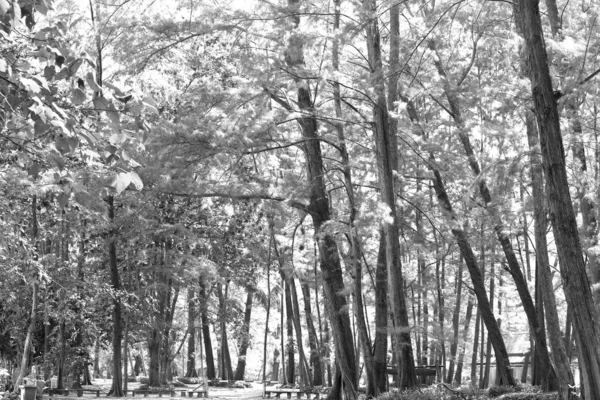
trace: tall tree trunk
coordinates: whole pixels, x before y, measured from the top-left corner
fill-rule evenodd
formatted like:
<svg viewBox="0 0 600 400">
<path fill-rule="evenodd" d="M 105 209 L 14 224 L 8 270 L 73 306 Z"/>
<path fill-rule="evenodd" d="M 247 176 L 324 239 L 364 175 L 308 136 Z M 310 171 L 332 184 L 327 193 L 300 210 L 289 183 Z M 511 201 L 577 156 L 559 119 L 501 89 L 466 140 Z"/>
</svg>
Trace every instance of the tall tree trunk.
<svg viewBox="0 0 600 400">
<path fill-rule="evenodd" d="M 446 379 L 446 383 L 451 384 L 454 377 L 455 369 L 455 364 L 458 348 L 459 329 L 460 321 L 460 311 L 462 296 L 462 284 L 463 262 L 461 257 L 459 260 L 459 267 L 457 271 L 455 282 L 456 292 L 456 302 L 453 314 L 452 322 L 453 328 L 453 339 L 450 348 L 450 361 Z"/>
<path fill-rule="evenodd" d="M 472 351 L 471 366 L 470 378 L 472 386 L 476 386 L 477 380 L 477 365 L 478 365 L 477 361 L 479 346 L 480 328 L 482 324 L 479 308 L 477 308 L 475 323 L 475 327 L 474 334 Z"/>
<path fill-rule="evenodd" d="M 222 373 L 221 375 L 221 379 L 229 380 L 233 379 L 233 371 L 230 356 L 226 323 L 226 303 L 228 287 L 228 283 L 227 283 L 224 291 L 221 283 L 217 283 L 217 291 L 219 302 L 219 310 L 221 342 L 221 353 L 220 364 Z"/>
<path fill-rule="evenodd" d="M 582 374 L 583 396 L 587 399 L 600 399 L 600 343 L 598 339 L 598 326 L 597 315 L 586 271 L 583 253 L 578 233 L 576 219 L 570 195 L 565 163 L 565 157 L 556 98 L 554 93 L 548 65 L 541 24 L 538 1 L 518 0 L 518 8 L 521 25 L 525 40 L 534 108 L 540 132 L 540 141 L 546 178 L 548 201 L 566 300 L 573 313 L 573 322 L 578 353 L 578 359 Z"/>
<path fill-rule="evenodd" d="M 396 140 L 389 128 L 389 117 L 388 106 L 384 89 L 380 36 L 378 24 L 378 18 L 372 16 L 366 25 L 367 43 L 372 82 L 376 98 L 373 102 L 373 129 L 377 152 L 377 159 L 382 202 L 388 207 L 387 216 L 383 222 L 383 228 L 386 240 L 386 260 L 388 268 L 389 290 L 394 321 L 395 351 L 398 356 L 398 381 L 400 388 L 408 388 L 413 387 L 417 384 L 410 333 L 403 278 L 399 242 L 399 224 L 395 202 L 395 196 L 393 172 L 397 163 L 397 147 Z M 377 15 L 376 0 L 365 0 L 364 5 L 368 15 Z"/>
<path fill-rule="evenodd" d="M 294 336 L 293 317 L 294 319 L 291 295 L 291 289 L 289 283 L 282 277 L 284 287 L 285 299 L 286 323 L 286 335 L 287 339 L 286 344 L 287 364 L 286 371 L 286 383 L 294 385 L 295 381 L 295 353 Z M 280 268 L 280 272 L 283 276 L 283 273 Z"/>
<path fill-rule="evenodd" d="M 188 328 L 189 334 L 187 352 L 186 374 L 184 375 L 187 377 L 198 377 L 196 369 L 196 362 L 195 358 L 196 346 L 196 331 L 195 326 L 196 312 L 194 295 L 194 291 L 191 287 L 188 290 Z"/>
<path fill-rule="evenodd" d="M 238 360 L 236 370 L 234 376 L 234 380 L 244 380 L 246 361 L 246 356 L 250 341 L 250 327 L 251 317 L 255 288 L 251 286 L 247 288 L 247 297 L 245 306 L 244 319 L 239 347 Z"/>
<path fill-rule="evenodd" d="M 201 312 L 202 337 L 204 345 L 206 364 L 206 376 L 208 380 L 213 380 L 216 378 L 216 374 L 212 344 L 210 333 L 210 325 L 207 312 L 208 294 L 206 291 L 205 283 L 201 280 L 199 284 L 200 288 L 199 293 L 199 297 L 202 303 Z"/>
<path fill-rule="evenodd" d="M 126 393 L 128 389 L 128 375 L 129 377 L 128 370 L 128 364 L 127 360 L 129 359 L 129 348 L 128 344 L 129 340 L 129 316 L 126 312 L 125 321 L 124 333 L 123 350 L 123 377 L 124 375 L 123 384 L 123 392 Z"/>
<path fill-rule="evenodd" d="M 489 376 L 490 378 L 491 356 L 491 342 L 488 337 L 487 344 L 485 362 L 485 368 L 483 380 L 483 388 L 489 387 L 490 383 Z M 490 264 L 490 303 L 493 311 L 494 300 L 495 292 L 495 262 L 492 260 Z"/>
<path fill-rule="evenodd" d="M 29 360 L 37 318 L 37 314 L 39 285 L 37 276 L 33 276 L 31 284 L 32 286 L 32 301 L 31 306 L 30 319 L 25 340 L 19 373 L 15 383 L 15 388 L 17 388 L 21 385 L 24 378 L 27 374 L 29 364 Z M 34 245 L 37 245 L 38 231 L 37 206 L 37 197 L 35 194 L 32 199 L 32 225 L 31 238 Z M 37 254 L 34 254 L 34 260 L 37 260 Z"/>
<path fill-rule="evenodd" d="M 367 379 L 367 387 L 375 392 L 367 393 L 368 397 L 380 395 L 376 386 L 372 384 L 375 379 L 373 372 L 373 357 L 371 341 L 368 334 L 368 329 L 365 320 L 364 308 L 362 298 L 362 247 L 355 224 L 358 211 L 354 191 L 351 166 L 347 149 L 343 122 L 341 93 L 339 82 L 333 81 L 333 91 L 336 116 L 340 122 L 335 124 L 338 138 L 338 146 L 343 167 L 344 182 L 349 204 L 350 241 L 354 274 L 354 290 L 353 294 L 355 319 L 357 324 L 359 340 L 363 352 Z M 334 35 L 332 50 L 332 65 L 335 71 L 339 71 L 339 44 L 340 40 L 338 35 Z M 340 27 L 341 0 L 334 0 L 335 11 L 333 28 L 336 32 Z M 358 363 L 361 357 L 356 357 Z"/>
<path fill-rule="evenodd" d="M 272 233 L 273 229 L 273 222 L 271 218 L 269 221 L 269 227 L 271 234 L 269 239 L 269 243 L 266 274 L 267 278 L 267 301 L 266 308 L 265 329 L 263 341 L 263 372 L 262 379 L 264 384 L 266 384 L 267 370 L 267 349 L 269 329 L 269 320 L 271 308 L 271 283 L 270 276 L 271 270 L 272 244 L 273 237 Z M 276 380 L 275 378 L 271 377 L 272 380 Z M 275 372 L 274 368 L 273 370 L 274 374 Z"/>
<path fill-rule="evenodd" d="M 459 355 L 457 363 L 456 372 L 454 378 L 453 385 L 460 385 L 462 382 L 462 373 L 467 342 L 471 319 L 472 319 L 472 313 L 474 305 L 473 299 L 471 295 L 469 295 L 464 324 L 464 327 L 462 335 L 462 344 L 460 348 Z"/>
<path fill-rule="evenodd" d="M 526 111 L 526 128 L 530 153 L 531 174 L 535 235 L 536 267 L 540 277 L 541 290 L 545 311 L 546 325 L 549 341 L 552 351 L 552 357 L 557 371 L 559 398 L 563 400 L 568 400 L 572 398 L 572 390 L 574 386 L 574 380 L 567 351 L 563 342 L 553 285 L 549 259 L 546 234 L 547 230 L 547 221 L 544 196 L 542 163 L 539 151 L 539 140 L 535 123 L 535 117 L 531 111 Z"/>
<path fill-rule="evenodd" d="M 456 240 L 470 275 L 478 302 L 478 307 L 482 318 L 489 332 L 496 358 L 498 375 L 500 379 L 501 384 L 505 384 L 515 386 L 516 382 L 512 376 L 510 364 L 507 351 L 496 320 L 491 309 L 486 293 L 482 275 L 473 251 L 465 231 L 461 228 L 462 224 L 455 213 L 447 193 L 446 188 L 439 171 L 435 166 L 437 164 L 432 153 L 430 152 L 428 166 L 433 174 L 433 186 L 440 205 L 444 210 L 452 226 L 451 231 Z M 408 111 L 409 117 L 415 126 L 414 132 L 423 136 L 425 132 L 421 125 L 416 110 L 412 101 L 404 96 L 400 98 L 407 103 L 406 110 Z"/>
<path fill-rule="evenodd" d="M 310 363 L 313 369 L 312 380 L 312 386 L 321 386 L 323 383 L 323 374 L 321 362 L 321 352 L 313 319 L 311 307 L 311 301 L 310 288 L 305 276 L 301 280 L 301 288 L 303 295 L 305 316 L 309 339 L 309 345 L 311 353 L 310 356 Z"/>
<path fill-rule="evenodd" d="M 101 378 L 100 377 L 99 359 L 100 357 L 100 345 L 99 338 L 96 338 L 94 346 L 94 355 L 93 374 L 95 379 Z"/>
<path fill-rule="evenodd" d="M 485 207 L 492 220 L 497 239 L 501 245 L 508 265 L 508 270 L 514 281 L 525 312 L 527 317 L 530 329 L 534 335 L 539 351 L 539 358 L 542 380 L 542 389 L 548 390 L 550 382 L 555 380 L 555 372 L 551 364 L 547 347 L 545 333 L 540 327 L 536 309 L 525 278 L 513 248 L 505 226 L 492 201 L 492 197 L 485 178 L 481 173 L 481 169 L 470 140 L 468 127 L 463 118 L 460 101 L 456 91 L 452 86 L 448 76 L 438 55 L 434 62 L 440 76 L 444 81 L 444 92 L 449 104 L 451 115 L 456 125 L 460 141 L 468 158 L 469 167 L 477 179 L 479 192 L 485 203 Z M 430 48 L 436 52 L 435 42 L 430 42 Z"/>
<path fill-rule="evenodd" d="M 306 211 L 311 215 L 318 245 L 320 266 L 323 278 L 323 284 L 336 351 L 336 359 L 344 384 L 345 397 L 349 400 L 355 400 L 358 379 L 355 367 L 355 359 L 354 344 L 346 299 L 343 293 L 344 284 L 337 244 L 334 237 L 328 232 L 322 229 L 324 224 L 331 219 L 331 212 L 325 183 L 323 162 L 315 113 L 308 80 L 296 78 L 295 82 L 297 87 L 297 103 L 302 115 L 298 120 L 304 141 L 302 147 L 305 154 L 310 201 Z M 300 16 L 292 16 L 293 29 L 288 40 L 288 48 L 286 54 L 286 64 L 294 71 L 302 70 L 304 64 L 304 43 L 306 39 L 304 34 L 296 31 L 300 21 Z M 293 8 L 299 6 L 299 0 L 288 0 L 288 4 Z M 286 103 L 287 110 L 292 111 L 292 107 Z"/>
<path fill-rule="evenodd" d="M 110 392 L 113 397 L 123 397 L 122 383 L 123 381 L 122 374 L 122 334 L 123 336 L 121 302 L 118 296 L 115 296 L 113 300 L 113 373 L 112 384 Z M 111 274 L 111 281 L 112 289 L 117 293 L 121 288 L 116 251 L 116 238 L 114 234 L 110 234 L 108 241 L 108 255 Z M 114 197 L 110 194 L 107 199 L 108 207 L 109 220 L 111 224 L 115 224 L 115 214 Z"/>
<path fill-rule="evenodd" d="M 387 290 L 388 286 L 387 277 L 388 277 L 387 268 L 385 242 L 385 238 L 382 230 L 380 230 L 380 239 L 375 279 L 375 335 L 373 355 L 373 375 L 375 379 L 374 384 L 377 388 L 371 391 L 374 392 L 378 390 L 381 394 L 388 390 L 387 361 L 388 335 L 388 295 Z M 367 393 L 371 392 L 368 389 Z"/>
</svg>

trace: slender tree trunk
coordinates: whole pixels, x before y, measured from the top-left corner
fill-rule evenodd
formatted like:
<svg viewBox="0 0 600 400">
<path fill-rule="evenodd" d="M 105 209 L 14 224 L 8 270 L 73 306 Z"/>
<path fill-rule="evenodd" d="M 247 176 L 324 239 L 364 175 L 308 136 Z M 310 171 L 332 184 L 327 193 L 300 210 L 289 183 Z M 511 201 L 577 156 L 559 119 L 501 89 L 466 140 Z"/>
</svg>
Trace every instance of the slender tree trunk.
<svg viewBox="0 0 600 400">
<path fill-rule="evenodd" d="M 535 117 L 531 111 L 526 111 L 526 127 L 530 153 L 532 192 L 533 199 L 536 259 L 536 266 L 539 276 L 541 285 L 540 289 L 544 304 L 549 342 L 552 350 L 552 357 L 557 371 L 559 398 L 563 400 L 568 400 L 572 398 L 572 389 L 574 385 L 574 380 L 567 351 L 563 342 L 553 285 L 548 253 L 546 233 L 547 229 L 547 222 L 544 197 L 542 164 L 536 125 L 535 124 Z"/>
<path fill-rule="evenodd" d="M 124 333 L 123 350 L 123 377 L 124 375 L 123 384 L 123 392 L 126 393 L 128 389 L 128 374 L 129 376 L 128 369 L 128 364 L 127 360 L 129 359 L 129 348 L 128 344 L 129 340 L 129 316 L 126 312 L 125 319 Z"/>
<path fill-rule="evenodd" d="M 395 195 L 393 173 L 397 163 L 397 149 L 396 140 L 389 128 L 389 112 L 384 87 L 380 37 L 378 22 L 378 18 L 372 17 L 366 25 L 367 43 L 372 81 L 376 97 L 373 108 L 373 129 L 377 151 L 377 157 L 382 201 L 387 207 L 387 217 L 383 223 L 383 228 L 386 240 L 386 258 L 388 269 L 389 290 L 395 329 L 395 351 L 398 355 L 398 381 L 400 388 L 409 388 L 417 385 L 410 333 L 408 329 L 409 325 L 404 288 L 399 243 L 399 224 L 395 202 Z M 370 0 L 363 2 L 368 15 L 377 15 L 377 8 L 375 0 Z"/>
<path fill-rule="evenodd" d="M 387 289 L 388 287 L 387 278 L 388 277 L 385 246 L 385 238 L 382 230 L 380 230 L 380 242 L 377 260 L 375 290 L 375 336 L 373 356 L 373 375 L 375 379 L 373 384 L 377 387 L 373 392 L 378 391 L 382 394 L 388 390 L 387 361 L 388 335 L 388 298 Z M 367 393 L 370 393 L 368 388 Z"/>
<path fill-rule="evenodd" d="M 331 219 L 331 212 L 325 182 L 323 160 L 319 139 L 318 126 L 308 80 L 296 78 L 295 82 L 297 87 L 297 103 L 302 115 L 298 120 L 303 138 L 307 140 L 302 144 L 306 160 L 307 175 L 310 202 L 307 211 L 311 215 L 319 249 L 320 268 L 322 272 L 324 289 L 336 350 L 336 359 L 342 377 L 344 381 L 344 392 L 347 400 L 355 400 L 358 380 L 355 365 L 356 356 L 354 350 L 354 344 L 346 299 L 343 293 L 344 284 L 337 244 L 334 237 L 328 232 L 322 229 L 324 224 Z M 295 71 L 304 68 L 304 49 L 305 35 L 296 31 L 300 22 L 300 17 L 292 16 L 293 29 L 289 38 L 286 59 L 287 66 Z M 293 8 L 299 6 L 299 0 L 288 0 L 288 4 Z M 292 112 L 292 107 L 286 104 L 286 108 Z M 333 394 L 328 397 L 332 398 Z"/>
<path fill-rule="evenodd" d="M 367 396 L 379 396 L 376 386 L 372 384 L 375 380 L 373 373 L 373 358 L 371 341 L 368 334 L 368 329 L 365 320 L 364 308 L 362 300 L 362 249 L 355 223 L 358 212 L 355 199 L 351 168 L 346 143 L 343 122 L 341 93 L 339 82 L 335 81 L 333 84 L 334 100 L 336 116 L 340 122 L 335 124 L 338 137 L 338 145 L 343 167 L 344 181 L 349 204 L 350 242 L 351 246 L 355 288 L 353 293 L 355 318 L 359 335 L 359 340 L 364 356 L 367 379 L 367 387 L 374 391 Z M 339 35 L 334 35 L 332 50 L 332 62 L 334 71 L 339 71 Z M 341 0 L 334 0 L 335 12 L 333 29 L 337 31 L 340 27 Z M 356 356 L 357 364 L 361 358 Z"/>
<path fill-rule="evenodd" d="M 201 310 L 202 336 L 203 339 L 206 362 L 206 375 L 208 380 L 213 380 L 216 378 L 216 374 L 212 344 L 210 333 L 210 326 L 207 312 L 208 296 L 204 282 L 200 281 L 200 290 L 199 294 L 202 304 Z"/>
<path fill-rule="evenodd" d="M 493 205 L 491 195 L 485 178 L 481 173 L 481 169 L 469 138 L 469 130 L 462 116 L 461 106 L 456 92 L 452 87 L 441 60 L 438 55 L 435 64 L 439 74 L 444 80 L 444 91 L 450 107 L 451 115 L 457 127 L 458 136 L 468 158 L 469 166 L 473 173 L 477 177 L 479 192 L 485 203 L 486 209 L 491 218 L 497 238 L 503 249 L 507 263 L 509 272 L 513 278 L 529 323 L 530 329 L 534 335 L 539 351 L 539 358 L 542 380 L 542 386 L 544 390 L 548 390 L 550 382 L 555 380 L 555 372 L 551 364 L 547 349 L 545 333 L 538 324 L 539 319 L 537 315 L 535 306 L 526 281 L 504 224 Z M 436 51 L 435 42 L 430 42 L 431 50 Z"/>
<path fill-rule="evenodd" d="M 265 329 L 263 341 L 263 372 L 262 379 L 264 384 L 266 384 L 267 371 L 267 349 L 269 329 L 269 321 L 271 306 L 271 287 L 270 272 L 272 252 L 272 241 L 273 235 L 271 234 L 269 239 L 269 243 L 267 263 L 266 267 L 267 267 L 266 275 L 267 277 L 267 301 L 266 308 Z M 271 218 L 269 221 L 269 228 L 272 233 L 273 227 L 273 223 Z M 271 377 L 271 379 L 276 380 L 275 378 Z M 273 368 L 273 374 L 275 371 Z"/>
<path fill-rule="evenodd" d="M 229 350 L 226 320 L 226 303 L 228 287 L 227 284 L 224 291 L 221 283 L 217 283 L 217 292 L 219 300 L 219 310 L 221 342 L 221 353 L 220 364 L 222 372 L 221 378 L 227 380 L 233 379 L 233 372 Z"/>
<path fill-rule="evenodd" d="M 516 382 L 512 376 L 510 364 L 507 351 L 496 320 L 491 309 L 487 296 L 481 272 L 465 231 L 461 229 L 462 223 L 458 219 L 454 211 L 449 199 L 444 182 L 439 171 L 435 166 L 437 164 L 432 153 L 430 153 L 428 166 L 433 174 L 433 186 L 440 205 L 444 210 L 451 223 L 451 231 L 457 242 L 470 275 L 478 302 L 478 308 L 481 312 L 481 316 L 485 324 L 488 329 L 496 357 L 498 375 L 502 384 L 515 386 Z M 420 124 L 417 112 L 411 100 L 402 96 L 401 99 L 407 103 L 407 109 L 409 116 L 415 127 L 414 133 L 423 135 L 425 131 Z"/>
<path fill-rule="evenodd" d="M 123 336 L 121 302 L 118 296 L 113 299 L 113 372 L 112 385 L 110 392 L 113 397 L 123 397 L 122 384 L 123 380 L 122 373 L 122 362 L 121 358 L 122 350 L 122 337 Z M 121 289 L 116 251 L 116 238 L 113 233 L 108 240 L 109 263 L 111 274 L 111 279 L 112 289 L 116 292 Z M 113 225 L 115 222 L 115 214 L 114 197 L 110 194 L 107 201 L 108 207 L 109 220 Z"/>
<path fill-rule="evenodd" d="M 94 378 L 96 379 L 100 378 L 99 360 L 100 356 L 100 347 L 99 340 L 100 339 L 96 338 L 94 348 L 94 352 L 95 356 L 94 359 L 93 370 Z"/>
<path fill-rule="evenodd" d="M 191 287 L 188 290 L 188 328 L 189 334 L 187 352 L 186 374 L 184 375 L 187 377 L 197 377 L 195 354 L 196 350 L 196 335 L 195 324 L 196 312 L 194 295 L 194 291 Z"/>
<path fill-rule="evenodd" d="M 31 283 L 32 287 L 32 297 L 30 319 L 25 340 L 19 373 L 14 386 L 17 388 L 21 385 L 24 378 L 27 374 L 29 364 L 29 360 L 37 317 L 38 297 L 39 288 L 38 277 L 34 276 Z M 32 228 L 31 235 L 32 241 L 36 246 L 38 235 L 37 204 L 37 197 L 35 194 L 32 199 Z M 37 254 L 34 254 L 34 259 L 37 259 Z"/>
<path fill-rule="evenodd" d="M 576 219 L 570 195 L 565 163 L 565 157 L 556 98 L 554 93 L 548 65 L 541 24 L 538 1 L 518 0 L 518 12 L 525 40 L 535 113 L 540 131 L 540 141 L 547 187 L 550 213 L 567 303 L 573 313 L 573 322 L 582 376 L 583 394 L 586 399 L 600 399 L 600 343 L 598 339 L 598 326 L 597 315 L 586 271 L 583 253 L 578 233 Z"/>
<path fill-rule="evenodd" d="M 464 359 L 468 337 L 468 334 L 472 317 L 472 313 L 474 305 L 473 299 L 471 295 L 469 295 L 464 324 L 464 327 L 462 335 L 462 344 L 459 351 L 459 355 L 457 363 L 456 372 L 454 378 L 453 385 L 460 385 L 462 382 L 462 374 Z"/>
<path fill-rule="evenodd" d="M 453 326 L 453 338 L 450 350 L 450 362 L 446 379 L 446 383 L 451 384 L 455 373 L 455 364 L 458 348 L 460 317 L 460 311 L 462 296 L 462 284 L 463 262 L 461 257 L 459 263 L 459 267 L 457 271 L 455 282 L 456 292 L 456 302 L 453 314 L 452 322 Z"/>
<path fill-rule="evenodd" d="M 246 356 L 250 341 L 250 327 L 252 307 L 255 288 L 251 286 L 247 288 L 247 296 L 244 317 L 244 321 L 241 334 L 242 334 L 240 341 L 239 348 L 238 361 L 234 377 L 235 380 L 244 380 L 246 361 Z"/>
<path fill-rule="evenodd" d="M 310 356 L 310 363 L 313 369 L 312 379 L 312 386 L 321 386 L 323 383 L 323 372 L 321 366 L 321 352 L 317 336 L 317 333 L 314 324 L 312 315 L 310 289 L 306 278 L 301 278 L 301 288 L 303 295 L 306 323 L 309 336 L 309 345 L 311 353 Z"/>
<path fill-rule="evenodd" d="M 485 362 L 485 369 L 483 381 L 483 388 L 490 386 L 489 376 L 490 378 L 491 350 L 491 342 L 488 337 L 487 344 Z M 494 298 L 495 294 L 495 263 L 493 260 L 490 264 L 490 303 L 492 306 L 493 311 Z"/>
</svg>

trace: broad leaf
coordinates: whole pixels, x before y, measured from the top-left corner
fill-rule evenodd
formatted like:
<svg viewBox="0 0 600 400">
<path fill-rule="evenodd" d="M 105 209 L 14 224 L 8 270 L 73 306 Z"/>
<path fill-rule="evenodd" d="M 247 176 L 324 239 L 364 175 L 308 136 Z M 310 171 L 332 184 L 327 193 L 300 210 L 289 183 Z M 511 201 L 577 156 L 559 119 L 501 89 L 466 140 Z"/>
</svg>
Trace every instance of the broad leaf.
<svg viewBox="0 0 600 400">
<path fill-rule="evenodd" d="M 116 192 L 116 194 L 120 194 L 121 193 L 128 187 L 132 180 L 131 174 L 123 172 L 124 173 L 119 173 L 114 177 L 112 183 L 111 181 L 110 187 L 114 188 Z"/>
</svg>

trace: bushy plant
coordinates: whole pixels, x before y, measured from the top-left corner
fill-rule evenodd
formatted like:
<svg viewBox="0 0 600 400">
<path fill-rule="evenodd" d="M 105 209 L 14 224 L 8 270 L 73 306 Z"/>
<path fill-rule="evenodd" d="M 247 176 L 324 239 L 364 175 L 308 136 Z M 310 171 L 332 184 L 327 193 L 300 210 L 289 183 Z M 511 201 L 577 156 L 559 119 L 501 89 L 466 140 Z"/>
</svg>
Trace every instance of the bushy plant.
<svg viewBox="0 0 600 400">
<path fill-rule="evenodd" d="M 491 386 L 488 390 L 488 394 L 489 398 L 495 398 L 501 396 L 505 394 L 521 392 L 522 391 L 520 387 L 510 386 L 506 386 L 502 385 L 504 386 Z"/>
<path fill-rule="evenodd" d="M 148 385 L 149 383 L 150 382 L 148 377 L 140 375 L 136 379 L 139 383 Z"/>
<path fill-rule="evenodd" d="M 555 392 L 540 392 L 536 393 L 528 392 L 530 393 L 522 392 L 518 392 L 514 393 L 510 393 L 504 394 L 497 398 L 499 400 L 557 400 L 559 395 Z"/>
</svg>

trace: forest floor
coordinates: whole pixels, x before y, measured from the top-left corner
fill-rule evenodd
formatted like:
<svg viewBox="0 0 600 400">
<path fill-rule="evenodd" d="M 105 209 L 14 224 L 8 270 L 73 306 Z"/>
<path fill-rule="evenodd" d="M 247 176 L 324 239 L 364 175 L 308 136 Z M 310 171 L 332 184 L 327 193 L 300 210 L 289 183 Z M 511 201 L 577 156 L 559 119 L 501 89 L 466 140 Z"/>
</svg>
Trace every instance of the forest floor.
<svg viewBox="0 0 600 400">
<path fill-rule="evenodd" d="M 252 400 L 261 399 L 263 391 L 262 383 L 253 383 L 251 388 L 230 388 L 208 387 L 208 396 L 210 399 L 235 400 Z M 95 379 L 92 385 L 83 387 L 87 389 L 100 389 L 100 399 L 118 399 L 122 400 L 124 398 L 110 397 L 105 394 L 111 389 L 112 380 L 106 379 Z M 49 397 L 46 393 L 42 398 L 55 400 L 68 399 L 70 400 L 78 398 L 75 393 L 68 396 L 56 395 Z M 158 394 L 150 394 L 146 397 L 139 395 L 132 397 L 130 393 L 127 397 L 140 400 L 148 399 L 155 400 L 159 399 Z M 95 393 L 86 393 L 78 399 L 89 400 L 96 399 Z M 160 400 L 184 399 L 180 396 L 171 397 L 167 395 L 163 395 Z M 130 382 L 128 385 L 128 390 L 136 389 L 139 387 L 139 383 Z M 177 387 L 178 390 L 186 389 L 191 390 L 198 387 L 198 385 L 187 385 L 184 387 Z"/>
</svg>

